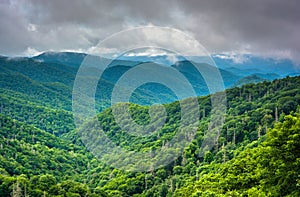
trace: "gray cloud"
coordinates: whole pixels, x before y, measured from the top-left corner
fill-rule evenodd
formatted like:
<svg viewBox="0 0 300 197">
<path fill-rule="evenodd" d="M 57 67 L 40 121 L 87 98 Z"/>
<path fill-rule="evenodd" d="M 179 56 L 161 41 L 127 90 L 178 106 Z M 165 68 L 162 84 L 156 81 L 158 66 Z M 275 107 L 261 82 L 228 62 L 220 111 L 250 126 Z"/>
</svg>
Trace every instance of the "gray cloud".
<svg viewBox="0 0 300 197">
<path fill-rule="evenodd" d="M 296 0 L 283 1 L 279 0 L 254 0 L 250 1 L 230 0 L 224 1 L 208 0 L 202 1 L 194 0 L 186 1 L 180 0 L 176 1 L 164 1 L 158 0 L 148 1 L 131 0 L 127 1 L 101 0 L 103 1 L 59 0 L 43 1 L 35 0 L 7 1 L 0 2 L 0 54 L 13 55 L 21 55 L 33 49 L 40 51 L 55 50 L 65 50 L 86 51 L 111 34 L 127 28 L 150 24 L 177 28 L 192 35 L 212 53 L 228 52 L 239 53 L 251 53 L 277 57 L 288 57 L 300 62 L 300 14 L 299 10 L 300 1 Z"/>
</svg>

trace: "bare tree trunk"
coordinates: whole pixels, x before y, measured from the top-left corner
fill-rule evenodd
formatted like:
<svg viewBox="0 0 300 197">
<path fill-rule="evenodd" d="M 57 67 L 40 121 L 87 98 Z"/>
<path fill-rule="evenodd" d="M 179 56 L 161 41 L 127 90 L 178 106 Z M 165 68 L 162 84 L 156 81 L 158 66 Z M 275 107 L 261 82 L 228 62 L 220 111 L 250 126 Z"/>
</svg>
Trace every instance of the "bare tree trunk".
<svg viewBox="0 0 300 197">
<path fill-rule="evenodd" d="M 236 139 L 236 133 L 234 129 L 233 142 L 234 145 L 236 140 L 235 137 Z"/>
<path fill-rule="evenodd" d="M 278 120 L 278 109 L 276 105 L 275 112 L 275 121 L 277 124 Z"/>
<path fill-rule="evenodd" d="M 223 156 L 223 163 L 227 162 L 226 161 L 226 152 L 224 142 L 222 146 Z"/>
</svg>

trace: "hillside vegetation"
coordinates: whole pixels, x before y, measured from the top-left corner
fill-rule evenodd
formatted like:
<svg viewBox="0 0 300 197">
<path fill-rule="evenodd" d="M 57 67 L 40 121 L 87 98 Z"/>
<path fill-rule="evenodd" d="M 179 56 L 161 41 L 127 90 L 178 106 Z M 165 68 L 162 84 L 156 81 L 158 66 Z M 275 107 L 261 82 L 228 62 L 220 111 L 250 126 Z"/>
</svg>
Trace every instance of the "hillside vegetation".
<svg viewBox="0 0 300 197">
<path fill-rule="evenodd" d="M 147 172 L 128 172 L 115 169 L 96 159 L 83 145 L 74 126 L 72 114 L 69 110 L 70 98 L 61 90 L 68 89 L 68 86 L 55 83 L 44 83 L 35 85 L 31 78 L 21 76 L 13 78 L 16 85 L 10 85 L 9 78 L 1 78 L 0 123 L 0 196 L 299 196 L 300 186 L 300 138 L 300 117 L 299 113 L 300 97 L 300 77 L 288 77 L 284 79 L 256 84 L 249 84 L 241 87 L 226 90 L 227 100 L 227 112 L 224 125 L 212 149 L 202 154 L 201 145 L 205 137 L 209 134 L 208 125 L 211 118 L 211 105 L 210 96 L 198 97 L 199 107 L 201 113 L 198 131 L 193 141 L 176 160 L 164 167 Z M 106 109 L 97 116 L 109 138 L 123 148 L 138 151 L 160 148 L 173 136 L 180 125 L 180 106 L 178 101 L 165 105 L 168 117 L 164 126 L 157 134 L 146 138 L 130 136 L 117 125 L 112 114 L 111 108 Z M 142 125 L 149 122 L 149 107 L 130 104 L 131 113 L 134 120 Z M 21 87 L 26 82 L 34 84 L 24 88 L 31 87 L 28 91 Z M 2 75 L 12 75 L 10 70 L 7 74 L 3 70 Z"/>
</svg>

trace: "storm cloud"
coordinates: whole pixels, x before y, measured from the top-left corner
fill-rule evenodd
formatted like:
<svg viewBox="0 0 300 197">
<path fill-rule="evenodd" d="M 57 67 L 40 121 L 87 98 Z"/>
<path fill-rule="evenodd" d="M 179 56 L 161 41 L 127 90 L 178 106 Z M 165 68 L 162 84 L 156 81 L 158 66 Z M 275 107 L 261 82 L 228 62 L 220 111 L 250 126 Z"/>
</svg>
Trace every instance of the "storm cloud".
<svg viewBox="0 0 300 197">
<path fill-rule="evenodd" d="M 279 0 L 256 0 L 246 1 L 234 0 L 218 1 L 214 0 L 200 1 L 195 0 L 185 1 L 164 1 L 158 0 L 146 1 L 132 0 L 124 1 L 96 0 L 92 1 L 70 0 L 53 0 L 49 1 L 31 0 L 5 0 L 0 2 L 0 54 L 7 55 L 31 55 L 37 52 L 46 51 L 78 51 L 87 52 L 101 40 L 112 34 L 125 29 L 147 25 L 155 25 L 176 28 L 194 37 L 211 53 L 217 53 L 242 54 L 246 53 L 277 58 L 289 58 L 299 63 L 300 59 L 300 1 L 296 0 L 283 1 Z"/>
</svg>

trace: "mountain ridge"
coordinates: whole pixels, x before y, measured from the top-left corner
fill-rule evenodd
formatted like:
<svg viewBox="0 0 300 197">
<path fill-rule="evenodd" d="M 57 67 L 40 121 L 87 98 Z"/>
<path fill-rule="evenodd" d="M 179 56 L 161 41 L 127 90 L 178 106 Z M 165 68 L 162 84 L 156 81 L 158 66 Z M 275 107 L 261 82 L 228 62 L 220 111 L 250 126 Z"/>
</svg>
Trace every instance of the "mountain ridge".
<svg viewBox="0 0 300 197">
<path fill-rule="evenodd" d="M 296 160 L 300 155 L 293 150 L 298 150 L 299 144 L 300 117 L 294 112 L 300 110 L 300 94 L 299 89 L 300 77 L 288 77 L 283 79 L 255 84 L 250 84 L 226 90 L 228 105 L 228 112 L 225 118 L 225 123 L 215 146 L 203 155 L 199 154 L 204 137 L 207 130 L 211 112 L 210 103 L 210 96 L 198 97 L 199 107 L 206 112 L 201 113 L 198 132 L 195 138 L 179 157 L 169 165 L 149 172 L 127 172 L 112 168 L 99 161 L 88 152 L 82 144 L 75 130 L 69 130 L 58 138 L 52 134 L 51 129 L 57 133 L 67 121 L 63 111 L 53 110 L 62 125 L 49 124 L 49 130 L 37 129 L 38 121 L 36 125 L 19 118 L 27 115 L 21 111 L 14 119 L 8 116 L 12 114 L 0 113 L 0 196 L 8 196 L 14 191 L 18 191 L 22 196 L 25 192 L 31 196 L 57 196 L 61 195 L 88 196 L 185 196 L 195 195 L 205 196 L 209 194 L 214 196 L 229 195 L 240 195 L 277 194 L 282 196 L 297 195 L 297 176 L 291 176 L 285 179 L 284 173 L 296 174 L 298 170 Z M 116 126 L 112 117 L 110 108 L 100 113 L 98 117 L 103 124 L 108 136 L 125 148 L 129 145 L 134 150 L 140 151 L 158 148 L 164 144 L 163 140 L 168 140 L 176 130 L 180 116 L 179 101 L 165 105 L 170 116 L 165 127 L 158 134 L 145 138 L 121 137 L 127 134 Z M 277 153 L 268 147 L 279 142 L 291 145 L 283 154 L 291 158 L 294 163 L 282 162 Z M 133 105 L 131 109 L 135 121 L 148 120 L 147 107 Z M 38 112 L 37 106 L 32 106 L 34 111 L 25 110 L 35 116 L 39 113 L 50 117 L 50 111 Z M 258 183 L 259 180 L 277 182 L 277 180 L 288 180 L 289 184 L 278 184 Z M 268 162 L 272 155 L 272 170 L 265 166 L 264 161 Z M 12 110 L 22 109 L 22 102 L 18 102 L 21 107 L 6 106 Z M 256 169 L 250 175 L 242 164 L 247 164 L 247 169 Z M 0 102 L 0 109 L 7 103 Z M 279 131 L 281 141 L 276 137 Z M 268 128 L 272 128 L 270 138 Z M 261 166 L 257 169 L 257 161 Z M 274 124 L 278 121 L 277 125 L 272 129 Z M 265 142 L 268 146 L 263 149 Z M 255 160 L 259 154 L 259 161 Z M 281 173 L 273 175 L 275 171 Z M 266 175 L 260 178 L 260 174 Z"/>
</svg>

